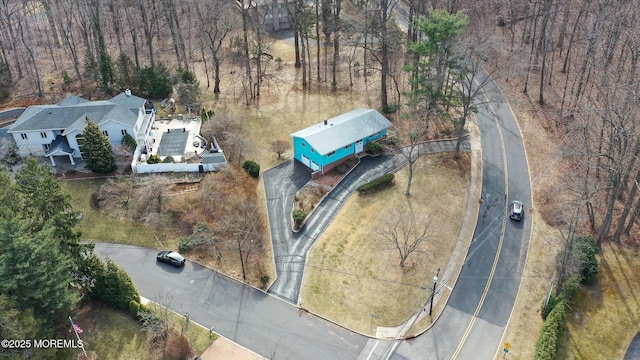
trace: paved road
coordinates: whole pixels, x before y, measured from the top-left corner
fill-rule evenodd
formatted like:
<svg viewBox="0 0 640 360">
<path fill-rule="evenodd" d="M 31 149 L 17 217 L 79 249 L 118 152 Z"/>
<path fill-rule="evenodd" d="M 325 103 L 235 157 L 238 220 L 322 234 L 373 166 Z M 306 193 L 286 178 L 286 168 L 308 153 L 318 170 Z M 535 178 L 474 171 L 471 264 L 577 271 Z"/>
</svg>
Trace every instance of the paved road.
<svg viewBox="0 0 640 360">
<path fill-rule="evenodd" d="M 158 302 L 163 302 L 173 310 L 182 314 L 188 312 L 192 320 L 208 328 L 214 328 L 215 332 L 265 357 L 281 360 L 288 359 L 355 359 L 363 348 L 366 338 L 329 322 L 306 313 L 300 313 L 296 307 L 275 297 L 236 281 L 195 263 L 187 261 L 184 267 L 177 269 L 169 265 L 155 262 L 155 250 L 125 245 L 111 244 L 96 244 L 95 253 L 102 257 L 109 257 L 126 270 L 143 296 Z M 159 301 L 164 298 L 170 301 Z"/>
<path fill-rule="evenodd" d="M 498 90 L 494 87 L 491 107 L 479 109 L 477 120 L 481 133 L 483 165 L 483 203 L 472 242 L 464 265 L 447 304 L 436 324 L 426 333 L 414 339 L 401 342 L 387 348 L 377 348 L 375 358 L 385 358 L 391 354 L 391 359 L 493 359 L 502 349 L 502 337 L 512 310 L 521 280 L 531 233 L 531 218 L 526 215 L 521 223 L 509 220 L 506 214 L 508 204 L 515 199 L 523 201 L 526 210 L 531 204 L 531 192 L 527 161 L 522 140 L 513 114 Z M 371 349 L 377 344 L 371 339 L 364 350 Z M 439 291 L 444 291 L 445 284 L 441 284 Z"/>
<path fill-rule="evenodd" d="M 532 203 L 526 158 L 516 123 L 506 103 L 502 101 L 487 109 L 481 109 L 477 119 L 482 135 L 483 164 L 483 206 L 465 264 L 447 305 L 433 328 L 417 338 L 404 341 L 381 341 L 364 337 L 308 314 L 301 314 L 295 306 L 190 262 L 182 270 L 156 264 L 153 250 L 117 245 L 98 244 L 95 251 L 101 256 L 110 256 L 130 274 L 143 295 L 157 301 L 163 289 L 174 296 L 171 308 L 179 312 L 189 312 L 193 320 L 208 327 L 213 326 L 218 333 L 268 358 L 291 359 L 491 359 L 499 352 L 503 333 L 510 315 L 520 282 L 530 235 L 531 219 L 527 215 L 521 223 L 506 220 L 506 207 L 509 201 L 516 198 L 524 202 L 526 207 Z M 309 174 L 300 173 L 292 161 L 273 170 L 277 177 L 265 172 L 265 190 L 270 207 L 279 204 L 269 210 L 279 276 L 271 291 L 287 301 L 297 303 L 304 262 L 304 254 L 326 227 L 356 185 L 398 167 L 397 157 L 388 156 L 376 158 L 366 158 L 325 201 L 300 233 L 291 237 L 289 213 L 293 194 L 308 178 Z"/>
</svg>

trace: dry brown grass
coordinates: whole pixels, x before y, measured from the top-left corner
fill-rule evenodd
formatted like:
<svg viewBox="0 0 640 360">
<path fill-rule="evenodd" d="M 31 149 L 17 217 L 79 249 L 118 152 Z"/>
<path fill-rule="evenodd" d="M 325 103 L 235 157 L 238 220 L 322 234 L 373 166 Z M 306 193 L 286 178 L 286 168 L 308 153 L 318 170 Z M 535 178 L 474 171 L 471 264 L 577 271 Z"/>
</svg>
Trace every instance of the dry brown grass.
<svg viewBox="0 0 640 360">
<path fill-rule="evenodd" d="M 412 188 L 412 197 L 406 198 L 403 193 L 406 182 L 406 168 L 396 173 L 396 185 L 373 195 L 364 197 L 352 196 L 311 251 L 301 293 L 302 306 L 323 315 L 359 332 L 370 333 L 370 313 L 377 314 L 375 325 L 395 326 L 404 322 L 418 306 L 417 302 L 431 285 L 431 277 L 424 274 L 435 274 L 437 267 L 445 268 L 448 263 L 462 223 L 460 208 L 465 206 L 469 187 L 469 154 L 463 154 L 458 163 L 454 161 L 451 154 L 438 154 L 421 157 L 417 162 Z M 425 244 L 426 255 L 414 254 L 407 259 L 408 272 L 401 269 L 397 252 L 380 243 L 376 234 L 376 225 L 390 206 L 408 206 L 430 223 L 434 239 Z"/>
<path fill-rule="evenodd" d="M 622 359 L 630 342 L 640 329 L 640 296 L 637 291 L 640 287 L 640 279 L 637 275 L 640 271 L 640 251 L 629 247 L 608 243 L 603 246 L 599 262 L 599 272 L 596 285 L 580 290 L 572 310 L 568 313 L 562 345 L 558 355 L 558 359 Z"/>
</svg>

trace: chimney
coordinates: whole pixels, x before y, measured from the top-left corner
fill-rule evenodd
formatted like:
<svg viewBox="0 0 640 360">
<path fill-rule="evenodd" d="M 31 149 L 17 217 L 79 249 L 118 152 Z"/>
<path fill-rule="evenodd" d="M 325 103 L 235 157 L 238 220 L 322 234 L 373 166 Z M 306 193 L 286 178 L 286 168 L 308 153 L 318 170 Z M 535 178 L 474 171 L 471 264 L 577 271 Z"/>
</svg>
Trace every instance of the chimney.
<svg viewBox="0 0 640 360">
<path fill-rule="evenodd" d="M 126 89 L 125 91 L 125 95 L 128 97 L 130 97 L 132 94 L 130 89 Z"/>
<path fill-rule="evenodd" d="M 328 124 L 328 120 L 326 119 L 324 119 L 324 125 L 327 125 Z"/>
</svg>

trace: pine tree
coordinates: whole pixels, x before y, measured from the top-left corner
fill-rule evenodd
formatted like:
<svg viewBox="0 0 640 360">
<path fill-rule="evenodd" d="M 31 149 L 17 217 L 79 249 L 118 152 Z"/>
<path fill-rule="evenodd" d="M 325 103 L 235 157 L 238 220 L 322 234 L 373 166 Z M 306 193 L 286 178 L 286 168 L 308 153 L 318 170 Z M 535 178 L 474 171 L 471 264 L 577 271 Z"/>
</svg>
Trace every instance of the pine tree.
<svg viewBox="0 0 640 360">
<path fill-rule="evenodd" d="M 81 152 L 87 168 L 92 171 L 97 173 L 104 174 L 110 173 L 116 170 L 117 168 L 114 155 L 108 138 L 100 129 L 96 123 L 92 121 L 87 116 L 86 121 L 87 125 L 83 131 L 83 138 L 80 145 Z"/>
<path fill-rule="evenodd" d="M 52 224 L 48 224 L 41 230 L 35 233 L 29 226 L 31 222 L 14 215 L 0 221 L 0 245 L 2 249 L 0 256 L 0 292 L 17 301 L 17 310 L 22 311 L 33 309 L 34 317 L 43 322 L 39 336 L 51 336 L 58 327 L 66 323 L 66 317 L 72 310 L 79 299 L 78 292 L 72 285 L 71 260 L 70 256 L 62 252 L 55 240 L 55 228 Z"/>
<path fill-rule="evenodd" d="M 80 244 L 80 233 L 76 228 L 80 214 L 71 207 L 68 194 L 63 191 L 61 181 L 52 174 L 48 167 L 39 165 L 35 159 L 29 157 L 23 167 L 16 175 L 16 182 L 12 184 L 6 172 L 0 175 L 0 187 L 7 190 L 0 195 L 0 219 L 16 216 L 26 223 L 30 232 L 35 233 L 42 231 L 47 226 L 53 227 L 54 231 L 50 236 L 53 241 L 57 243 L 60 251 L 68 255 L 72 261 L 69 270 L 76 282 L 82 285 L 89 274 L 87 267 L 87 257 L 92 253 L 93 245 Z"/>
</svg>

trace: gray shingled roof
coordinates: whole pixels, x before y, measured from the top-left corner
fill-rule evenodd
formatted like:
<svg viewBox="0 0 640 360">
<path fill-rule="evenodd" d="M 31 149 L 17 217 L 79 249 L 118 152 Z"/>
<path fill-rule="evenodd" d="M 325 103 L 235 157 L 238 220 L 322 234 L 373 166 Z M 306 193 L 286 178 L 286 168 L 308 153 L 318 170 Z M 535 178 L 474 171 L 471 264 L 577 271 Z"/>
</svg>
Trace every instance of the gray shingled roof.
<svg viewBox="0 0 640 360">
<path fill-rule="evenodd" d="M 373 109 L 360 108 L 327 120 L 327 126 L 323 122 L 291 134 L 290 136 L 305 139 L 320 155 L 325 155 L 330 152 L 353 143 L 366 137 L 391 127 L 392 123 L 381 114 Z"/>
<path fill-rule="evenodd" d="M 61 130 L 66 129 L 65 133 L 76 128 L 84 129 L 84 121 L 87 116 L 99 125 L 109 120 L 118 121 L 131 126 L 135 124 L 138 114 L 138 109 L 144 106 L 146 100 L 136 96 L 127 96 L 122 93 L 109 100 L 89 101 L 74 95 L 69 96 L 57 104 L 30 106 L 18 119 L 9 130 L 9 132 L 16 132 L 50 130 Z"/>
</svg>

